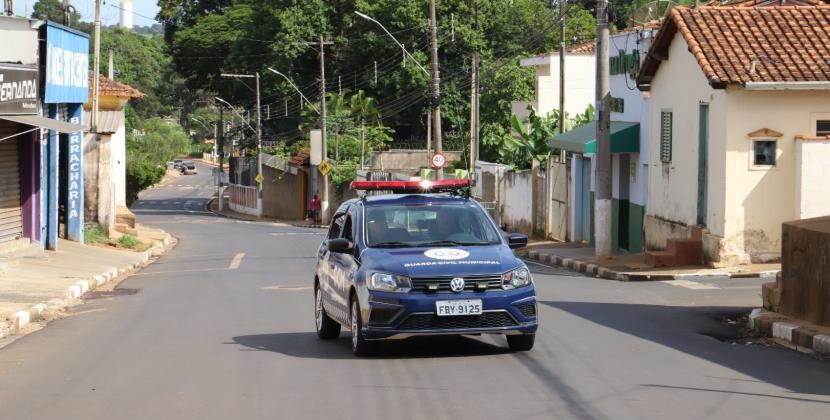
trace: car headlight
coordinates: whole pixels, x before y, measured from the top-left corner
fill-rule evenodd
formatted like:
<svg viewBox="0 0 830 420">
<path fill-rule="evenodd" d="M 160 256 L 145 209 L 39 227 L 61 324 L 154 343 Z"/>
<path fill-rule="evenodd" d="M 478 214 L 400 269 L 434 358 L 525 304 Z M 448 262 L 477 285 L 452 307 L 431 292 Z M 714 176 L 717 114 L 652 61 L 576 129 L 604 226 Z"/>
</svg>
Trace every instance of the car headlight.
<svg viewBox="0 0 830 420">
<path fill-rule="evenodd" d="M 368 283 L 368 287 L 370 290 L 381 291 L 405 293 L 409 292 L 412 288 L 410 279 L 408 277 L 384 273 L 375 272 L 370 275 Z"/>
<path fill-rule="evenodd" d="M 532 282 L 532 278 L 530 273 L 526 266 L 523 266 L 502 275 L 502 288 L 506 290 L 529 286 Z"/>
</svg>

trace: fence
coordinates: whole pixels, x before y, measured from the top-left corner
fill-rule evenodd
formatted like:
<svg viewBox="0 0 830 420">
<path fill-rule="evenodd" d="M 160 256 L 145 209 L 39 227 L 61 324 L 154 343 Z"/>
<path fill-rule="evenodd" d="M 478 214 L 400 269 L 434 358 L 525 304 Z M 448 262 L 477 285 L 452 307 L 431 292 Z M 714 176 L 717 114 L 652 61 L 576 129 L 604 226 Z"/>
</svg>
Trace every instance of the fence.
<svg viewBox="0 0 830 420">
<path fill-rule="evenodd" d="M 257 186 L 255 179 L 257 175 L 258 163 L 257 157 L 251 157 L 245 156 L 243 157 L 231 157 L 229 160 L 229 166 L 230 168 L 229 175 L 231 183 L 246 186 Z"/>
<path fill-rule="evenodd" d="M 258 215 L 258 188 L 234 184 L 229 184 L 228 189 L 230 197 L 230 208 L 234 211 L 245 214 Z"/>
</svg>

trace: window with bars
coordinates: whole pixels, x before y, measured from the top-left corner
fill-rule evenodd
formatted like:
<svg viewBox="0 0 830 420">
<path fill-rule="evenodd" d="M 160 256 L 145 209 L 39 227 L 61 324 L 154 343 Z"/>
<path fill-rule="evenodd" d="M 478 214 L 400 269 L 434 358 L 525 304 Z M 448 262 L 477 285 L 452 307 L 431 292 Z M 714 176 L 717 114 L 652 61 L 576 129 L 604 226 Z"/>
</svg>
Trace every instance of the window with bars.
<svg viewBox="0 0 830 420">
<path fill-rule="evenodd" d="M 825 136 L 830 136 L 830 120 L 816 120 L 816 136 L 820 137 Z"/>
<path fill-rule="evenodd" d="M 660 157 L 662 162 L 667 163 L 671 162 L 672 158 L 672 111 L 661 111 L 660 149 Z"/>
</svg>

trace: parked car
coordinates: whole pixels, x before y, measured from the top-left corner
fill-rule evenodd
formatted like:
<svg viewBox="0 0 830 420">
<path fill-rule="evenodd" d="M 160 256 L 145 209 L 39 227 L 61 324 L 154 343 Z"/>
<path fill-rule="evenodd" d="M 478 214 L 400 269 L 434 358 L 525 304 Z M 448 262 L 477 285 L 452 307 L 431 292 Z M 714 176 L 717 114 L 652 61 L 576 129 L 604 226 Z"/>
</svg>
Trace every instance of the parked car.
<svg viewBox="0 0 830 420">
<path fill-rule="evenodd" d="M 174 170 L 175 169 L 181 169 L 181 163 L 184 161 L 181 159 L 176 159 L 172 162 Z"/>
<path fill-rule="evenodd" d="M 327 236 L 318 250 L 314 280 L 316 332 L 321 339 L 336 339 L 342 326 L 351 330 L 353 354 L 360 356 L 373 353 L 378 340 L 430 335 L 504 334 L 511 349 L 515 351 L 530 350 L 534 344 L 537 327 L 537 302 L 531 274 L 522 260 L 516 257 L 512 249 L 527 246 L 527 236 L 514 234 L 504 238 L 487 212 L 475 201 L 458 190 L 470 186 L 466 180 L 424 182 L 375 181 L 353 182 L 351 188 L 361 190 L 391 190 L 399 194 L 367 196 L 345 202 L 336 211 Z"/>
<path fill-rule="evenodd" d="M 197 170 L 195 165 L 194 162 L 190 161 L 182 161 L 180 165 L 180 172 L 185 175 L 188 175 L 193 174 L 193 175 L 197 174 Z"/>
</svg>

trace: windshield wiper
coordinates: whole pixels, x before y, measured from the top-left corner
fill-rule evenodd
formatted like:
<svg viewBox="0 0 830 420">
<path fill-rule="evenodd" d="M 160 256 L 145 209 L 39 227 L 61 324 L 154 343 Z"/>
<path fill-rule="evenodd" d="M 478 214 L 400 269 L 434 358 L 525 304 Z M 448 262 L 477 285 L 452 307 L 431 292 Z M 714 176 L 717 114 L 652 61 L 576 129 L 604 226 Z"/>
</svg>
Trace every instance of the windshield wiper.
<svg viewBox="0 0 830 420">
<path fill-rule="evenodd" d="M 416 246 L 468 246 L 491 245 L 495 245 L 491 242 L 463 242 L 448 240 L 444 240 L 440 241 L 421 243 Z"/>
<path fill-rule="evenodd" d="M 381 242 L 376 244 L 372 244 L 369 246 L 373 248 L 392 247 L 409 247 L 413 245 L 406 243 L 398 241 L 389 241 L 387 242 Z"/>
</svg>

